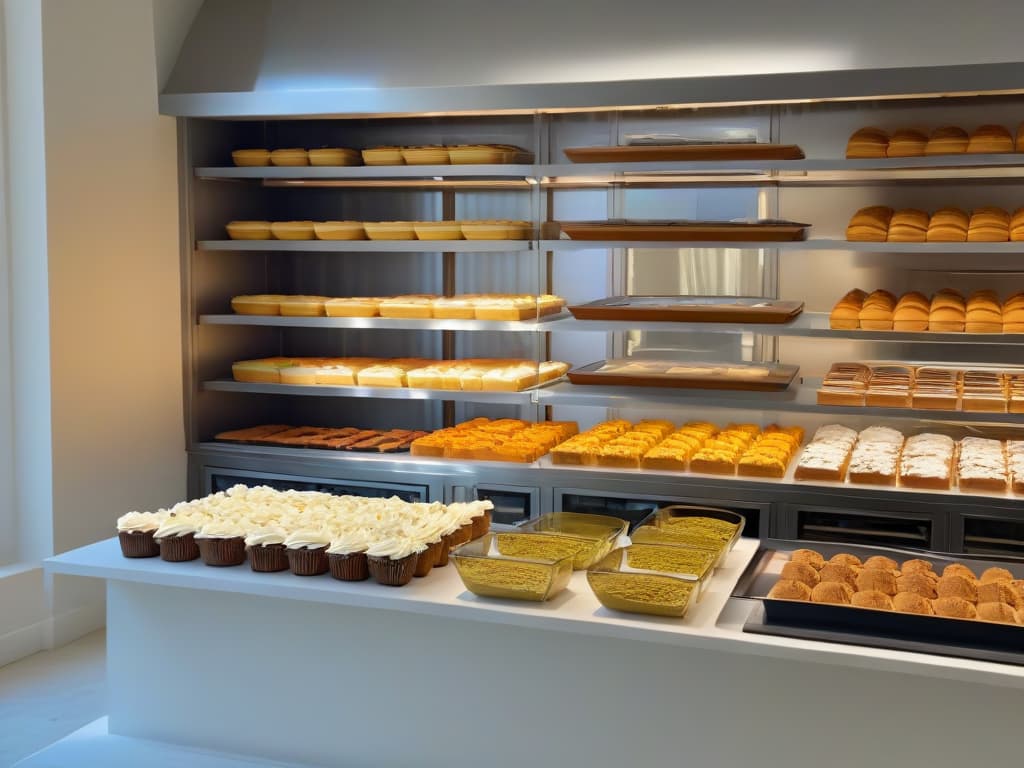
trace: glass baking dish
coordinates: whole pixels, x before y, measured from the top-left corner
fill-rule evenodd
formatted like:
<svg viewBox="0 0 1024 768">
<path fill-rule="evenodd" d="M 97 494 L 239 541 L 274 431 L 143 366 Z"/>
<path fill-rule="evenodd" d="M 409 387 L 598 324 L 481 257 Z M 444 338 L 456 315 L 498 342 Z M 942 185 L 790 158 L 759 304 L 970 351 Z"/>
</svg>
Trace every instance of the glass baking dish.
<svg viewBox="0 0 1024 768">
<path fill-rule="evenodd" d="M 705 581 L 709 576 L 713 554 L 707 551 L 662 545 L 635 545 L 610 552 L 587 572 L 588 583 L 602 606 L 612 610 L 680 618 L 684 616 L 691 604 L 700 599 Z M 634 564 L 656 566 L 637 568 Z"/>
<path fill-rule="evenodd" d="M 586 543 L 582 545 L 574 560 L 574 567 L 578 570 L 587 569 L 611 551 L 619 537 L 625 535 L 628 529 L 628 522 L 622 519 L 609 516 L 567 512 L 554 512 L 526 522 L 518 528 L 523 532 L 550 534 L 556 536 L 578 540 Z"/>
<path fill-rule="evenodd" d="M 508 553 L 523 551 L 529 542 L 520 541 L 520 537 L 546 538 L 540 534 L 528 534 L 491 532 L 452 551 L 450 556 L 466 588 L 478 596 L 535 601 L 544 601 L 550 599 L 566 587 L 571 577 L 576 548 L 565 547 L 546 556 L 527 556 Z"/>
<path fill-rule="evenodd" d="M 639 543 L 644 542 L 683 545 L 714 550 L 719 555 L 715 565 L 719 566 L 743 533 L 745 521 L 743 516 L 729 510 L 711 507 L 680 505 L 673 505 L 658 509 L 642 521 L 632 534 L 632 540 Z"/>
</svg>

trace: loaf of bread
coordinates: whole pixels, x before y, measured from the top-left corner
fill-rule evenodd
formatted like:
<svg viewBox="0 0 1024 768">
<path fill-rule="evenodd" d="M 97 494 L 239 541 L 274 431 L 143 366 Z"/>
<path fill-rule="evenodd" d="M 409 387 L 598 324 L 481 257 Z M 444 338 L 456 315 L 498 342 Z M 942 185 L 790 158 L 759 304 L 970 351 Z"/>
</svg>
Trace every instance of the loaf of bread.
<svg viewBox="0 0 1024 768">
<path fill-rule="evenodd" d="M 928 213 L 917 209 L 902 209 L 894 213 L 890 221 L 887 237 L 887 242 L 925 242 L 929 225 L 930 218 Z"/>
<path fill-rule="evenodd" d="M 1024 293 L 1019 293 L 1011 296 L 1003 303 L 1002 311 L 1003 321 L 1003 333 L 1024 333 Z"/>
<path fill-rule="evenodd" d="M 967 240 L 973 242 L 1004 242 L 1009 239 L 1010 221 L 1010 216 L 1005 210 L 995 207 L 984 207 L 975 210 L 972 214 L 969 225 Z"/>
<path fill-rule="evenodd" d="M 858 130 L 849 138 L 846 150 L 846 158 L 879 158 L 886 157 L 889 140 L 889 135 L 881 129 L 874 127 L 865 127 Z"/>
<path fill-rule="evenodd" d="M 971 333 L 1001 333 L 1003 326 L 1002 307 L 997 294 L 988 290 L 972 292 L 966 303 L 965 330 Z"/>
<path fill-rule="evenodd" d="M 823 379 L 822 385 L 817 392 L 817 401 L 819 405 L 834 405 L 841 406 L 850 405 L 859 406 L 865 404 L 865 397 L 870 376 L 870 367 L 861 363 L 834 363 Z"/>
<path fill-rule="evenodd" d="M 854 289 L 844 295 L 833 308 L 830 314 L 830 328 L 848 330 L 860 328 L 859 315 L 864 302 L 868 295 L 864 290 Z"/>
<path fill-rule="evenodd" d="M 1014 138 L 1005 127 L 997 125 L 982 125 L 971 134 L 966 151 L 973 154 L 1009 153 L 1014 151 Z"/>
<path fill-rule="evenodd" d="M 962 490 L 972 491 L 977 490 L 999 492 L 1005 492 L 1008 482 L 1006 457 L 1002 441 L 975 437 L 965 437 L 960 442 L 957 474 L 959 486 Z"/>
<path fill-rule="evenodd" d="M 930 242 L 963 242 L 967 240 L 970 217 L 965 211 L 954 207 L 948 207 L 937 210 L 931 217 L 925 239 Z"/>
<path fill-rule="evenodd" d="M 911 406 L 917 409 L 946 410 L 957 410 L 959 406 L 961 371 L 949 368 L 922 366 L 915 369 Z"/>
<path fill-rule="evenodd" d="M 318 317 L 325 315 L 325 303 L 329 297 L 320 296 L 292 295 L 281 298 L 279 308 L 281 316 L 312 317 Z"/>
<path fill-rule="evenodd" d="M 949 436 L 931 433 L 923 433 L 908 438 L 904 444 L 900 460 L 899 483 L 905 487 L 935 490 L 949 490 L 952 482 L 955 443 Z"/>
<path fill-rule="evenodd" d="M 954 126 L 936 128 L 932 133 L 925 148 L 925 155 L 961 154 L 966 151 L 969 140 L 968 134 L 962 128 Z"/>
<path fill-rule="evenodd" d="M 936 293 L 932 298 L 929 315 L 929 330 L 936 332 L 963 332 L 965 328 L 966 316 L 966 304 L 961 294 L 954 290 L 945 289 Z"/>
<path fill-rule="evenodd" d="M 870 206 L 861 209 L 854 214 L 849 223 L 846 232 L 847 241 L 883 242 L 886 240 L 888 231 L 893 214 L 893 210 L 885 206 Z"/>
<path fill-rule="evenodd" d="M 882 289 L 878 289 L 867 295 L 863 302 L 858 316 L 860 328 L 867 330 L 893 330 L 893 314 L 897 301 L 896 297 L 891 293 Z"/>
<path fill-rule="evenodd" d="M 870 427 L 860 432 L 852 454 L 848 469 L 849 482 L 861 484 L 896 485 L 899 459 L 904 439 L 902 433 L 888 427 Z"/>
<path fill-rule="evenodd" d="M 871 365 L 871 372 L 865 398 L 865 404 L 872 407 L 909 407 L 911 403 L 911 395 L 914 382 L 914 369 L 910 365 Z"/>
<path fill-rule="evenodd" d="M 911 332 L 920 332 L 928 330 L 929 324 L 930 300 L 923 294 L 915 291 L 911 291 L 902 295 L 897 302 L 892 314 L 892 327 L 894 331 Z"/>
<path fill-rule="evenodd" d="M 929 137 L 918 131 L 910 129 L 904 129 L 893 132 L 888 143 L 886 153 L 887 157 L 905 157 L 924 156 Z"/>
<path fill-rule="evenodd" d="M 1024 240 L 1024 207 L 1015 210 L 1012 214 L 1010 219 L 1009 234 L 1010 241 L 1020 241 Z"/>
<path fill-rule="evenodd" d="M 961 409 L 970 412 L 1006 412 L 1008 403 L 1008 390 L 1007 377 L 1000 372 L 989 370 L 964 370 L 961 387 Z"/>
<path fill-rule="evenodd" d="M 805 448 L 798 461 L 794 475 L 795 480 L 823 480 L 840 482 L 845 479 L 850 457 L 857 438 L 857 432 L 841 425 L 827 425 L 818 429 L 811 442 Z"/>
</svg>

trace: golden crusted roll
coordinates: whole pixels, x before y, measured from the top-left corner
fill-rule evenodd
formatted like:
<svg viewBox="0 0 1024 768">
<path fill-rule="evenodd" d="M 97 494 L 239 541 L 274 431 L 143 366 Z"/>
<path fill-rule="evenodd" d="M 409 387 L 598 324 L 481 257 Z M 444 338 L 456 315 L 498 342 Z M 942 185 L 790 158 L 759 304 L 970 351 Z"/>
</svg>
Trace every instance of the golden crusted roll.
<svg viewBox="0 0 1024 768">
<path fill-rule="evenodd" d="M 966 319 L 966 303 L 960 294 L 951 290 L 943 290 L 936 293 L 932 298 L 929 314 L 929 330 L 941 332 L 960 332 L 964 331 Z"/>
<path fill-rule="evenodd" d="M 1003 329 L 1003 317 L 1002 306 L 996 294 L 992 291 L 977 291 L 969 297 L 966 304 L 965 325 L 965 331 L 972 333 L 1001 333 Z"/>
<path fill-rule="evenodd" d="M 907 157 L 924 156 L 929 137 L 919 131 L 908 129 L 894 131 L 889 140 L 886 151 L 886 157 Z"/>
<path fill-rule="evenodd" d="M 975 607 L 971 602 L 958 597 L 941 597 L 933 601 L 933 607 L 936 614 L 942 616 L 956 618 L 974 619 L 977 615 Z"/>
<path fill-rule="evenodd" d="M 897 593 L 902 593 L 907 592 L 917 594 L 924 598 L 933 599 L 937 597 L 936 586 L 936 582 L 921 572 L 907 574 L 905 573 L 896 580 Z"/>
<path fill-rule="evenodd" d="M 929 561 L 921 559 L 911 559 L 903 562 L 900 569 L 904 576 L 916 573 L 931 573 L 933 570 L 933 564 Z"/>
<path fill-rule="evenodd" d="M 985 207 L 974 210 L 969 223 L 967 242 L 1004 242 L 1009 239 L 1010 221 L 1010 215 L 1003 209 L 996 207 Z"/>
<path fill-rule="evenodd" d="M 894 213 L 890 221 L 887 236 L 887 242 L 925 242 L 930 220 L 929 213 L 916 209 L 901 209 Z"/>
<path fill-rule="evenodd" d="M 973 154 L 982 154 L 1005 153 L 1013 152 L 1015 145 L 1014 138 L 1005 127 L 997 125 L 981 125 L 970 136 L 966 152 Z"/>
<path fill-rule="evenodd" d="M 968 134 L 962 128 L 954 126 L 936 128 L 930 136 L 925 149 L 925 155 L 961 154 L 966 151 L 969 140 Z"/>
<path fill-rule="evenodd" d="M 790 562 L 801 563 L 808 565 L 816 570 L 820 570 L 824 565 L 825 561 L 821 553 L 810 549 L 797 549 L 792 552 L 790 558 Z"/>
<path fill-rule="evenodd" d="M 983 572 L 979 578 L 979 582 L 982 584 L 1005 581 L 1006 582 L 1011 582 L 1015 580 L 1015 576 L 1007 569 L 1000 567 L 990 567 Z"/>
<path fill-rule="evenodd" d="M 895 560 L 885 556 L 877 555 L 871 557 L 864 561 L 863 568 L 870 570 L 882 570 L 892 572 L 898 571 L 899 565 Z"/>
<path fill-rule="evenodd" d="M 960 563 L 952 563 L 944 568 L 942 572 L 942 576 L 958 575 L 971 580 L 977 580 L 976 574 L 967 566 Z"/>
<path fill-rule="evenodd" d="M 1002 581 L 990 581 L 992 582 L 983 583 L 978 586 L 978 603 L 1000 602 L 1009 604 L 1018 609 L 1024 606 L 1024 600 L 1020 594 L 1012 586 L 1010 582 Z"/>
<path fill-rule="evenodd" d="M 820 580 L 819 575 L 817 570 L 811 566 L 804 563 L 790 561 L 785 563 L 781 571 L 781 579 L 786 580 L 798 581 L 812 588 L 818 584 Z"/>
<path fill-rule="evenodd" d="M 925 615 L 933 615 L 935 612 L 931 601 L 921 595 L 911 592 L 900 592 L 893 599 L 893 609 L 899 612 Z"/>
<path fill-rule="evenodd" d="M 780 579 L 771 589 L 768 594 L 768 598 L 792 600 L 809 601 L 812 593 L 811 588 L 802 582 L 784 579 Z"/>
<path fill-rule="evenodd" d="M 947 207 L 938 210 L 931 216 L 926 236 L 927 242 L 963 242 L 967 240 L 970 218 L 966 212 L 956 207 Z"/>
<path fill-rule="evenodd" d="M 963 599 L 973 603 L 978 601 L 978 592 L 977 587 L 974 581 L 959 575 L 947 575 L 940 578 L 936 586 L 936 592 L 939 598 L 950 597 L 955 597 Z"/>
<path fill-rule="evenodd" d="M 1020 624 L 1021 622 L 1017 611 L 1012 607 L 1004 603 L 995 602 L 981 603 L 977 607 L 977 619 L 982 621 L 1012 624 Z"/>
<path fill-rule="evenodd" d="M 896 297 L 890 292 L 880 289 L 874 291 L 865 298 L 858 316 L 860 328 L 868 330 L 893 330 L 893 314 L 896 304 Z"/>
<path fill-rule="evenodd" d="M 843 565 L 860 567 L 862 564 L 861 560 L 855 555 L 847 553 L 839 553 L 830 558 L 829 563 L 834 564 L 843 564 Z"/>
<path fill-rule="evenodd" d="M 858 607 L 880 610 L 893 610 L 893 602 L 891 597 L 885 592 L 869 590 L 856 592 L 852 597 L 851 604 Z"/>
<path fill-rule="evenodd" d="M 929 330 L 930 299 L 923 294 L 915 291 L 911 291 L 902 295 L 899 299 L 893 312 L 893 331 L 917 332 Z"/>
<path fill-rule="evenodd" d="M 830 562 L 825 564 L 819 572 L 819 578 L 821 583 L 828 582 L 836 582 L 845 584 L 852 588 L 856 587 L 857 583 L 857 573 L 852 566 L 847 565 L 843 563 L 834 563 Z"/>
<path fill-rule="evenodd" d="M 858 210 L 851 219 L 846 230 L 847 241 L 878 242 L 885 242 L 894 212 L 891 208 L 884 206 L 870 206 Z"/>
<path fill-rule="evenodd" d="M 1010 220 L 1009 237 L 1011 241 L 1020 241 L 1024 240 L 1024 207 L 1015 210 L 1011 215 Z"/>
<path fill-rule="evenodd" d="M 1015 139 L 1015 152 L 1024 152 L 1024 123 L 1021 123 L 1017 129 Z"/>
<path fill-rule="evenodd" d="M 842 297 L 833 308 L 830 314 L 830 328 L 847 330 L 860 328 L 859 313 L 868 294 L 860 289 L 853 289 Z"/>
<path fill-rule="evenodd" d="M 891 596 L 897 593 L 896 576 L 890 571 L 864 568 L 857 576 L 856 583 L 858 592 L 869 591 L 877 591 Z"/>
<path fill-rule="evenodd" d="M 1011 296 L 1003 303 L 1003 333 L 1024 333 L 1024 293 L 1019 293 Z"/>
<path fill-rule="evenodd" d="M 875 127 L 864 127 L 854 132 L 848 140 L 846 151 L 846 158 L 882 158 L 887 156 L 887 149 L 889 142 L 889 134 L 883 130 Z"/>
<path fill-rule="evenodd" d="M 854 593 L 853 589 L 847 583 L 837 582 L 821 582 L 811 591 L 811 601 L 818 603 L 843 604 L 850 604 Z"/>
</svg>

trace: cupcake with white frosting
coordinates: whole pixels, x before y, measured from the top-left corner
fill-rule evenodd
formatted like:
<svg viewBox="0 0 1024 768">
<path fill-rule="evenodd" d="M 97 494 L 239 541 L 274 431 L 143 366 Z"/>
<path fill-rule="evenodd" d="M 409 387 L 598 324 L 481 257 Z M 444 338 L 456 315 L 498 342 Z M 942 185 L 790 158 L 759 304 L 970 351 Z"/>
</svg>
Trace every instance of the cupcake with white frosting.
<svg viewBox="0 0 1024 768">
<path fill-rule="evenodd" d="M 220 518 L 206 522 L 196 534 L 195 539 L 204 563 L 209 566 L 223 567 L 241 565 L 246 560 L 246 546 L 245 541 L 248 524 L 245 519 Z"/>
<path fill-rule="evenodd" d="M 326 551 L 331 542 L 330 532 L 322 528 L 308 528 L 294 531 L 284 541 L 290 568 L 293 574 L 303 576 L 311 576 L 320 575 L 327 572 L 329 568 Z"/>
<path fill-rule="evenodd" d="M 288 570 L 289 563 L 286 551 L 285 542 L 287 535 L 286 531 L 280 525 L 266 525 L 250 529 L 244 540 L 244 544 L 248 551 L 249 560 L 252 571 L 268 573 Z"/>
<path fill-rule="evenodd" d="M 118 536 L 123 556 L 129 558 L 157 557 L 160 553 L 160 549 L 154 538 L 154 534 L 168 514 L 165 510 L 157 513 L 147 512 L 130 512 L 118 518 L 117 523 Z"/>
<path fill-rule="evenodd" d="M 426 543 L 410 537 L 395 536 L 374 542 L 366 551 L 369 572 L 381 585 L 402 586 L 410 582 L 415 571 L 418 555 L 426 549 Z"/>
<path fill-rule="evenodd" d="M 327 550 L 328 563 L 331 576 L 336 579 L 344 581 L 362 581 L 369 578 L 369 574 L 366 551 L 372 541 L 372 533 L 364 528 L 356 528 L 337 532 Z"/>
<path fill-rule="evenodd" d="M 154 538 L 160 548 L 160 555 L 163 560 L 170 562 L 185 562 L 200 558 L 200 552 L 194 536 L 206 521 L 205 517 L 193 514 L 171 512 L 154 532 Z"/>
</svg>

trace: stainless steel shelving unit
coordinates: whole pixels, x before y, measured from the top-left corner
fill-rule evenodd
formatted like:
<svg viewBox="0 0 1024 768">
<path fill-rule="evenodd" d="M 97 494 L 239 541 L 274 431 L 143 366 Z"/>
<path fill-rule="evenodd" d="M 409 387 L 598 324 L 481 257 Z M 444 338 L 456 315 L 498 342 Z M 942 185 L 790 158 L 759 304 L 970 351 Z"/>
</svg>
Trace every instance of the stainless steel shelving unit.
<svg viewBox="0 0 1024 768">
<path fill-rule="evenodd" d="M 495 391 L 467 391 L 424 389 L 397 387 L 334 386 L 318 385 L 290 385 L 270 383 L 253 383 L 230 380 L 210 380 L 201 383 L 202 390 L 211 391 L 258 394 L 305 396 L 384 399 L 395 400 L 442 400 L 527 406 L 533 401 L 533 389 L 515 392 Z"/>
<path fill-rule="evenodd" d="M 538 247 L 543 251 L 569 251 L 609 249 L 717 249 L 803 251 L 842 251 L 884 254 L 919 255 L 970 254 L 997 254 L 1018 256 L 1024 254 L 1024 242 L 905 243 L 883 242 L 856 242 L 838 239 L 811 239 L 800 241 L 644 241 L 604 241 L 570 240 L 560 239 L 556 240 L 541 240 Z M 1020 269 L 1020 264 L 1014 264 L 1015 269 Z"/>
<path fill-rule="evenodd" d="M 197 242 L 197 250 L 204 251 L 304 252 L 356 253 L 499 253 L 512 252 L 525 253 L 535 250 L 535 240 L 396 240 L 392 241 L 374 240 L 343 241 L 339 240 L 203 240 Z"/>
<path fill-rule="evenodd" d="M 544 333 L 552 331 L 562 320 L 571 319 L 571 316 L 561 315 L 522 321 L 499 321 L 456 319 L 435 319 L 363 317 L 306 317 L 221 314 L 217 315 L 203 315 L 198 318 L 201 325 L 252 326 L 283 327 L 292 328 L 407 330 L 503 332 Z"/>
</svg>

